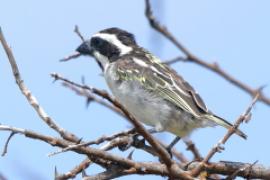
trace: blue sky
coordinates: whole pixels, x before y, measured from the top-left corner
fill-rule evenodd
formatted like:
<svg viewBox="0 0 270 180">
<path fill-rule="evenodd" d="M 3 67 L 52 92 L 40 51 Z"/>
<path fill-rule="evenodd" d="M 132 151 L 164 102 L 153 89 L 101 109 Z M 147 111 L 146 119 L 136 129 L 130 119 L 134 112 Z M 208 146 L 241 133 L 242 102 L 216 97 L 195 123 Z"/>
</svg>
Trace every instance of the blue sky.
<svg viewBox="0 0 270 180">
<path fill-rule="evenodd" d="M 36 1 L 32 0 L 22 1 L 9 0 L 1 3 L 0 14 L 0 24 L 7 40 L 12 48 L 25 83 L 37 98 L 48 113 L 52 117 L 63 127 L 88 140 L 123 130 L 130 126 L 125 120 L 108 110 L 94 103 L 85 109 L 85 99 L 77 96 L 72 92 L 64 88 L 58 83 L 52 83 L 50 72 L 56 72 L 75 81 L 80 82 L 83 75 L 86 79 L 86 83 L 102 89 L 108 89 L 101 75 L 101 71 L 93 60 L 83 57 L 73 61 L 59 64 L 59 59 L 72 52 L 80 43 L 80 39 L 72 32 L 76 23 L 85 37 L 89 37 L 94 33 L 102 29 L 110 27 L 119 27 L 134 33 L 139 44 L 163 59 L 169 59 L 182 54 L 173 45 L 149 27 L 144 15 L 144 1 L 128 1 L 123 0 L 107 1 L 103 0 L 95 1 L 51 1 Z M 209 62 L 215 61 L 229 73 L 253 87 L 268 85 L 263 91 L 270 97 L 269 55 L 270 29 L 269 21 L 270 13 L 269 8 L 270 2 L 266 0 L 258 1 L 216 1 L 212 0 L 200 1 L 182 1 L 172 0 L 155 2 L 155 14 L 163 24 L 166 24 L 173 34 L 195 54 Z M 29 177 L 41 179 L 52 179 L 55 165 L 60 172 L 65 172 L 85 158 L 71 152 L 48 158 L 47 154 L 57 149 L 46 144 L 17 135 L 11 141 L 7 155 L 0 158 L 0 172 L 10 179 L 29 179 Z M 172 66 L 197 89 L 210 109 L 217 114 L 232 122 L 243 112 L 251 100 L 250 96 L 213 73 L 194 64 L 178 63 Z M 241 129 L 248 135 L 248 140 L 245 141 L 235 136 L 230 139 L 224 152 L 215 156 L 214 161 L 222 160 L 248 162 L 252 163 L 257 160 L 262 164 L 270 167 L 269 145 L 266 140 L 270 135 L 269 126 L 270 107 L 258 102 L 253 112 L 252 120 L 247 124 L 242 125 Z M 0 123 L 30 129 L 54 136 L 58 135 L 50 129 L 41 121 L 20 92 L 15 83 L 4 51 L 0 47 L 0 80 L 1 84 L 0 103 Z M 204 155 L 226 132 L 222 127 L 201 129 L 193 133 L 191 137 Z M 171 141 L 172 137 L 169 133 L 163 133 L 156 136 L 166 142 Z M 154 159 L 136 150 L 135 157 L 139 160 Z M 0 132 L 0 147 L 2 148 L 9 133 L 5 132 Z M 185 147 L 181 141 L 176 147 L 190 158 L 191 154 L 185 150 Z M 88 172 L 97 172 L 100 168 L 93 166 Z M 145 176 L 144 179 L 153 179 L 157 177 Z"/>
</svg>

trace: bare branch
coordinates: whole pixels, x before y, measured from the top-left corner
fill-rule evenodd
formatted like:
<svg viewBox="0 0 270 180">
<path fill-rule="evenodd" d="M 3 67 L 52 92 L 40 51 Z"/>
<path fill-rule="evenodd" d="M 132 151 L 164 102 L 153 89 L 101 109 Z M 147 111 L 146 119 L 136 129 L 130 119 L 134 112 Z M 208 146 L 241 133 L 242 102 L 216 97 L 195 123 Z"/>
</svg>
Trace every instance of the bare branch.
<svg viewBox="0 0 270 180">
<path fill-rule="evenodd" d="M 243 164 L 245 165 L 241 168 L 240 168 L 226 178 L 225 180 L 234 180 L 240 172 L 242 172 L 248 169 L 250 172 L 250 170 L 252 167 L 253 166 L 256 164 L 257 164 L 258 161 L 253 162 L 255 163 L 249 164 Z"/>
<path fill-rule="evenodd" d="M 163 26 L 157 21 L 152 12 L 151 6 L 149 0 L 145 0 L 146 7 L 145 12 L 145 14 L 148 20 L 151 27 L 160 33 L 165 37 L 171 41 L 178 49 L 186 55 L 185 62 L 192 62 L 214 72 L 222 77 L 231 83 L 249 94 L 254 97 L 257 94 L 258 90 L 251 87 L 238 80 L 226 72 L 221 68 L 219 66 L 217 63 L 209 63 L 203 60 L 196 56 L 192 53 L 182 44 L 171 34 L 165 26 Z M 270 98 L 266 97 L 261 91 L 258 99 L 268 105 L 270 105 Z M 166 62 L 170 64 L 175 62 L 179 60 L 177 60 L 170 62 Z M 180 58 L 180 61 L 183 61 L 183 58 Z"/>
<path fill-rule="evenodd" d="M 79 37 L 82 41 L 82 42 L 86 40 L 85 39 L 79 30 L 79 29 L 78 25 L 75 25 L 74 31 Z"/>
<path fill-rule="evenodd" d="M 194 142 L 193 141 L 189 139 L 185 139 L 184 142 L 186 144 L 187 148 L 187 150 L 190 150 L 194 156 L 194 160 L 202 160 L 202 157 Z"/>
<path fill-rule="evenodd" d="M 195 170 L 191 173 L 195 176 L 197 176 L 202 170 L 204 166 L 214 155 L 216 153 L 224 149 L 221 145 L 226 143 L 229 138 L 235 133 L 240 124 L 246 120 L 248 118 L 250 118 L 250 115 L 252 108 L 255 104 L 258 99 L 259 95 L 259 92 L 254 98 L 251 103 L 248 107 L 243 114 L 242 116 L 241 114 L 234 124 L 227 132 L 223 138 L 214 146 L 212 148 L 207 155 L 200 164 L 201 164 L 198 168 L 194 169 Z"/>
<path fill-rule="evenodd" d="M 153 137 L 149 132 L 147 132 L 141 123 L 137 121 L 134 117 L 132 117 L 129 113 L 120 103 L 110 96 L 107 92 L 103 91 L 100 90 L 93 87 L 91 87 L 84 85 L 83 86 L 81 85 L 64 78 L 59 75 L 59 74 L 54 73 L 50 75 L 57 80 L 61 80 L 75 86 L 89 90 L 90 92 L 95 94 L 104 98 L 113 104 L 113 105 L 122 110 L 123 113 L 127 118 L 134 126 L 139 133 L 150 143 L 160 156 L 160 157 L 169 168 L 172 164 L 173 163 L 171 159 L 170 160 L 170 156 L 163 146 L 160 145 Z"/>
<path fill-rule="evenodd" d="M 124 158 L 117 155 L 114 155 L 105 151 L 99 149 L 87 147 L 78 147 L 74 149 L 71 150 L 78 153 L 87 155 L 91 160 L 92 161 L 98 164 L 103 162 L 99 162 L 101 161 L 105 161 L 112 162 L 116 163 L 121 167 L 125 169 L 131 169 L 129 168 L 135 169 L 138 173 L 139 174 L 143 173 L 144 174 L 156 174 L 166 176 L 172 176 L 176 178 L 189 179 L 193 179 L 193 178 L 189 176 L 182 170 L 179 167 L 176 163 L 172 164 L 170 172 L 167 168 L 167 166 L 159 163 L 148 163 L 136 162 L 127 158 Z M 64 148 L 69 146 L 71 143 L 68 141 L 61 139 L 49 136 L 43 135 L 39 133 L 20 128 L 13 127 L 4 125 L 0 125 L 0 130 L 15 132 L 19 134 L 25 135 L 26 137 L 39 140 L 47 143 L 53 146 L 56 146 Z"/>
<path fill-rule="evenodd" d="M 103 136 L 99 138 L 96 140 L 94 140 L 78 144 L 73 144 L 60 150 L 49 154 L 48 156 L 53 156 L 57 154 L 65 152 L 79 147 L 92 145 L 95 144 L 97 145 L 103 143 L 105 141 L 111 141 L 121 136 L 127 136 L 127 135 L 129 136 L 133 134 L 134 134 L 135 130 L 133 129 L 130 130 L 114 134 L 110 136 Z M 107 148 L 102 148 L 102 150 L 107 150 Z"/>
<path fill-rule="evenodd" d="M 75 135 L 69 132 L 62 128 L 58 125 L 56 123 L 45 111 L 40 105 L 38 101 L 34 95 L 33 97 L 33 95 L 24 83 L 22 79 L 16 62 L 13 54 L 5 39 L 1 29 L 0 27 L 0 40 L 3 47 L 8 57 L 9 62 L 12 68 L 13 74 L 17 84 L 20 90 L 24 96 L 25 96 L 29 103 L 33 108 L 39 116 L 49 127 L 53 129 L 57 132 L 65 139 L 72 141 L 77 141 L 78 139 Z"/>
<path fill-rule="evenodd" d="M 119 115 L 123 117 L 125 117 L 120 109 L 110 104 L 103 100 L 98 98 L 90 93 L 84 89 L 80 87 L 78 89 L 78 87 L 66 82 L 63 82 L 63 86 L 68 88 L 75 92 L 76 94 L 87 98 L 87 100 L 89 100 L 94 101 L 115 112 Z"/>
<path fill-rule="evenodd" d="M 98 163 L 102 160 L 114 162 L 120 164 L 119 168 L 123 168 L 126 170 L 132 169 L 135 171 L 134 174 L 154 174 L 158 175 L 167 176 L 171 175 L 175 178 L 183 178 L 182 173 L 183 173 L 180 167 L 175 168 L 175 164 L 170 173 L 166 167 L 167 166 L 159 163 L 145 162 L 135 162 L 127 158 L 123 158 L 116 155 L 93 148 L 85 147 L 77 147 L 79 148 L 72 150 L 80 154 L 85 154 L 90 157 L 93 162 Z M 13 127 L 4 125 L 0 125 L 0 131 L 9 131 L 14 132 L 25 135 L 26 137 L 43 141 L 53 146 L 63 147 L 67 147 L 71 144 L 68 141 L 44 135 L 31 131 L 20 128 Z M 233 162 L 221 162 L 217 163 L 210 163 L 204 167 L 204 171 L 205 170 L 210 174 L 218 174 L 229 175 L 239 169 L 245 167 L 245 163 Z M 266 168 L 261 165 L 254 165 L 249 168 L 239 172 L 238 176 L 244 177 L 255 178 L 267 179 L 270 175 L 270 169 Z M 197 169 L 202 164 L 199 162 L 193 162 L 188 165 L 188 170 Z M 183 169 L 185 166 L 183 164 Z"/>
<path fill-rule="evenodd" d="M 87 168 L 89 168 L 87 167 L 91 164 L 91 160 L 90 160 L 87 158 L 84 160 L 78 165 L 68 172 L 64 174 L 59 175 L 57 174 L 55 179 L 58 180 L 64 180 L 73 178 L 77 177 L 75 176 L 80 173 Z"/>
<path fill-rule="evenodd" d="M 230 175 L 239 170 L 239 169 L 243 169 L 242 170 L 238 172 L 237 176 L 245 178 L 260 179 L 269 179 L 270 175 L 270 168 L 267 168 L 261 165 L 256 164 L 252 163 L 253 164 L 248 163 L 234 162 L 225 161 L 221 161 L 221 162 L 214 163 L 210 163 L 204 167 L 204 170 L 208 172 L 206 173 L 213 174 Z M 188 170 L 193 170 L 199 167 L 200 166 L 200 162 L 193 162 L 188 166 Z M 244 167 L 249 167 L 247 168 L 242 168 Z"/>
<path fill-rule="evenodd" d="M 163 63 L 169 65 L 173 64 L 177 62 L 182 62 L 180 61 L 184 62 L 188 62 L 189 60 L 188 61 L 185 57 L 179 56 L 178 56 L 174 58 L 169 60 L 163 61 Z"/>
</svg>

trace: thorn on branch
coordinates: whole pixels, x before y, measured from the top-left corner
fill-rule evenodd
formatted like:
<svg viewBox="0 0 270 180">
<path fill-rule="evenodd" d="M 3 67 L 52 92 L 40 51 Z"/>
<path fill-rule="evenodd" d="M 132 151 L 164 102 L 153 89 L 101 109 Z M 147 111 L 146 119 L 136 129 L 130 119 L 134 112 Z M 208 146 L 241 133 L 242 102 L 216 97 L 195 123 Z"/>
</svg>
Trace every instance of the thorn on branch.
<svg viewBox="0 0 270 180">
<path fill-rule="evenodd" d="M 85 170 L 83 168 L 82 173 L 82 178 L 84 178 L 88 176 Z"/>
<path fill-rule="evenodd" d="M 1 155 L 1 156 L 5 156 L 7 152 L 8 146 L 11 139 L 16 133 L 17 132 L 12 131 L 7 139 L 5 144 L 4 147 L 3 151 Z"/>
<path fill-rule="evenodd" d="M 134 153 L 135 149 L 134 149 L 129 153 L 130 154 L 126 157 L 131 160 L 134 159 L 132 157 Z"/>
<path fill-rule="evenodd" d="M 54 176 L 55 178 L 53 179 L 57 180 L 59 175 L 58 171 L 56 166 L 55 165 L 54 172 Z"/>
</svg>

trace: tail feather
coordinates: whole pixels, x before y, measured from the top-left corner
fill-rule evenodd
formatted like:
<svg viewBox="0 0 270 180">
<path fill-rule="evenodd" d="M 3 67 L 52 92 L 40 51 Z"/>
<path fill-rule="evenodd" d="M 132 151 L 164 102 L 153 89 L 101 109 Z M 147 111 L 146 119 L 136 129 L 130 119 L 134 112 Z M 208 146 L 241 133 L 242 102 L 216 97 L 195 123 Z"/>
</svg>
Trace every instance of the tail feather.
<svg viewBox="0 0 270 180">
<path fill-rule="evenodd" d="M 215 115 L 209 115 L 208 118 L 209 119 L 213 121 L 219 125 L 220 125 L 226 128 L 227 129 L 231 128 L 233 125 L 229 122 L 222 118 Z M 247 135 L 240 130 L 238 128 L 236 131 L 236 134 L 245 139 L 247 139 Z"/>
</svg>

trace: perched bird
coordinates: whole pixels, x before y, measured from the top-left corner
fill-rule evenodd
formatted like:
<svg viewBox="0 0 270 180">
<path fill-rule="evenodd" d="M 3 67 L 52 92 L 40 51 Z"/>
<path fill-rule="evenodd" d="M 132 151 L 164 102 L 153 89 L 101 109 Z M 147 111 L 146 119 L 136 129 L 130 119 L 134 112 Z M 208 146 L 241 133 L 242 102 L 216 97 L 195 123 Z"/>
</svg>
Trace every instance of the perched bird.
<svg viewBox="0 0 270 180">
<path fill-rule="evenodd" d="M 147 125 L 152 126 L 158 131 L 168 131 L 180 137 L 184 137 L 190 134 L 195 129 L 210 126 L 220 125 L 228 129 L 233 125 L 209 111 L 202 99 L 196 92 L 191 85 L 187 82 L 172 69 L 168 65 L 164 64 L 155 56 L 137 44 L 133 34 L 118 28 L 108 28 L 93 35 L 90 40 L 86 40 L 75 50 L 82 55 L 88 55 L 94 57 L 103 71 L 104 77 L 110 89 L 117 100 L 139 121 Z M 248 137 L 238 129 L 235 133 L 244 138 Z"/>
</svg>

